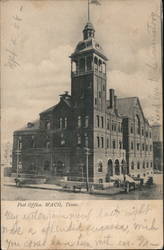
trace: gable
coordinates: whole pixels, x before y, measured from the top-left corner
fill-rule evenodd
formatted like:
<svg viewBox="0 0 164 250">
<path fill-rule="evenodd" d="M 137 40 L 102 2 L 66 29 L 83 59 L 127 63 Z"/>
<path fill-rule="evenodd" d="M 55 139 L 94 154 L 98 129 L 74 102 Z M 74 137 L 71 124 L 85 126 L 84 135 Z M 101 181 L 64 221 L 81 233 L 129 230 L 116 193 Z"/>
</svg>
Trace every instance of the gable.
<svg viewBox="0 0 164 250">
<path fill-rule="evenodd" d="M 135 114 L 138 114 L 142 120 L 144 120 L 145 122 L 146 119 L 143 112 L 142 107 L 141 105 L 138 97 L 131 97 L 127 98 L 119 98 L 118 101 L 118 111 L 121 116 L 126 116 L 132 119 L 134 119 Z"/>
</svg>

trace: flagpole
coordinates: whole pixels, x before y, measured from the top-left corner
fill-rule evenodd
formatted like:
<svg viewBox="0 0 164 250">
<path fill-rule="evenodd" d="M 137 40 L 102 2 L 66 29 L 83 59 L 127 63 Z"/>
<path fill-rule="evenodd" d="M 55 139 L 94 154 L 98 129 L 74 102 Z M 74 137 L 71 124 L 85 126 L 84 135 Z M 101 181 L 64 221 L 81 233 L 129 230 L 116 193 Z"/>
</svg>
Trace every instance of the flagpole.
<svg viewBox="0 0 164 250">
<path fill-rule="evenodd" d="M 91 0 L 88 0 L 88 23 L 90 20 L 90 4 L 89 1 Z"/>
</svg>

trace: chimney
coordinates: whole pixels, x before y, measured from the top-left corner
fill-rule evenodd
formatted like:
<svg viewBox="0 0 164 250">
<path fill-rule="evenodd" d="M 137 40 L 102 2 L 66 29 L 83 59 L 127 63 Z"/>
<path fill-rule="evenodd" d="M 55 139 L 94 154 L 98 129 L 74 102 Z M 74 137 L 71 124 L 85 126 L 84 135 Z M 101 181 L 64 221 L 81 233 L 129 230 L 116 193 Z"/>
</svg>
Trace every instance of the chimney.
<svg viewBox="0 0 164 250">
<path fill-rule="evenodd" d="M 35 125 L 31 122 L 28 122 L 27 124 L 27 128 L 31 128 Z"/>
<path fill-rule="evenodd" d="M 109 89 L 109 96 L 110 104 L 110 108 L 114 108 L 114 89 Z"/>
<path fill-rule="evenodd" d="M 115 94 L 114 99 L 114 109 L 117 110 L 118 109 L 117 100 L 117 96 Z"/>
</svg>

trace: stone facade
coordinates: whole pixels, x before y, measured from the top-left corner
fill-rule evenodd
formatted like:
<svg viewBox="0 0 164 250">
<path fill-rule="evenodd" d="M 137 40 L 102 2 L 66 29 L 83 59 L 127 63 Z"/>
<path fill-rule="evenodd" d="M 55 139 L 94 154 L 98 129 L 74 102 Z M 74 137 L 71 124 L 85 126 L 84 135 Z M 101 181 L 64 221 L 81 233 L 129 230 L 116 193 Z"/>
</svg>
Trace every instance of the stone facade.
<svg viewBox="0 0 164 250">
<path fill-rule="evenodd" d="M 154 170 L 161 171 L 163 171 L 163 147 L 162 132 L 162 128 L 160 124 L 154 124 L 152 127 L 152 132 L 153 144 L 153 148 L 154 164 Z"/>
<path fill-rule="evenodd" d="M 111 176 L 120 175 L 124 173 L 140 177 L 152 173 L 153 169 L 152 147 L 151 128 L 148 122 L 145 118 L 137 96 L 127 100 L 127 98 L 117 99 L 114 89 L 107 90 L 106 64 L 108 60 L 101 47 L 96 41 L 94 37 L 95 31 L 92 24 L 88 22 L 83 31 L 83 40 L 78 43 L 74 52 L 71 56 L 71 95 L 66 92 L 60 96 L 60 100 L 58 104 L 40 113 L 40 119 L 33 123 L 28 123 L 27 127 L 14 132 L 13 157 L 13 171 L 19 169 L 23 172 L 32 172 L 36 174 L 42 174 L 50 176 L 66 176 L 70 179 L 85 180 L 88 174 L 89 181 L 97 183 L 108 182 Z M 134 141 L 133 149 L 130 147 Z M 130 131 L 133 125 L 133 133 Z M 132 109 L 126 114 L 128 109 Z M 134 165 L 132 168 L 132 161 Z"/>
</svg>

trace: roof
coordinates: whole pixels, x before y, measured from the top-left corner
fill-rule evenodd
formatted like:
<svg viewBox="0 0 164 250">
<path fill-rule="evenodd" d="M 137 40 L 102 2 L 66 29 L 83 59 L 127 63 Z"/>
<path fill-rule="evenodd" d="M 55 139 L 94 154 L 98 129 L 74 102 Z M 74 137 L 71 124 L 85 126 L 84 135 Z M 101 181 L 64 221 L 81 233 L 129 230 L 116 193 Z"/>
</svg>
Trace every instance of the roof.
<svg viewBox="0 0 164 250">
<path fill-rule="evenodd" d="M 37 120 L 30 122 L 27 123 L 27 125 L 15 131 L 15 132 L 24 131 L 33 131 L 39 129 L 40 125 L 40 122 L 38 118 Z"/>
<path fill-rule="evenodd" d="M 140 102 L 138 98 L 139 97 L 128 97 L 126 98 L 119 98 L 117 99 L 118 105 L 118 110 L 120 115 L 122 116 L 133 117 L 134 109 L 136 106 L 137 103 L 139 106 L 144 119 L 145 119 L 146 122 L 147 120 L 144 115 Z"/>
<path fill-rule="evenodd" d="M 70 96 L 68 94 L 68 99 L 67 97 L 63 98 L 61 98 L 59 103 L 41 112 L 40 114 L 47 113 L 53 111 L 57 106 L 58 108 L 58 105 L 62 102 L 64 102 L 70 109 L 72 106 L 72 104 Z M 63 96 L 65 95 L 60 95 Z"/>
<path fill-rule="evenodd" d="M 87 23 L 84 28 L 84 30 L 86 30 L 90 29 L 95 31 L 95 30 L 92 23 L 91 22 L 87 22 Z"/>
<path fill-rule="evenodd" d="M 87 39 L 79 42 L 76 47 L 76 48 L 74 52 L 71 56 L 72 57 L 76 55 L 77 54 L 87 52 L 92 50 L 96 52 L 100 55 L 106 60 L 108 60 L 102 48 L 98 42 L 93 38 L 92 39 L 91 37 Z"/>
</svg>

